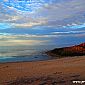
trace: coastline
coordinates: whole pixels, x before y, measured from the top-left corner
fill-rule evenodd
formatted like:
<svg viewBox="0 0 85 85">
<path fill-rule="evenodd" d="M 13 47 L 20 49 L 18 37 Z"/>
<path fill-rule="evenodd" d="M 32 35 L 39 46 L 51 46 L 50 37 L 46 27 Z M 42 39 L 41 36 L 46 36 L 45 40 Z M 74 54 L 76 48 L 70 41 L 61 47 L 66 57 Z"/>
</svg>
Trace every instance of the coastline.
<svg viewBox="0 0 85 85">
<path fill-rule="evenodd" d="M 20 84 L 25 85 L 36 85 L 37 82 L 37 85 L 41 85 L 40 84 L 43 83 L 42 85 L 46 85 L 44 83 L 48 83 L 46 84 L 51 85 L 53 84 L 51 83 L 56 83 L 52 85 L 56 85 L 56 84 L 63 85 L 61 84 L 69 85 L 67 84 L 71 85 L 73 80 L 80 80 L 84 81 L 85 79 L 85 56 L 77 56 L 75 57 L 68 57 L 57 59 L 43 61 L 29 62 L 16 62 L 12 63 L 14 62 L 8 63 L 0 63 L 0 75 L 3 75 L 1 76 L 0 77 L 0 84 L 3 85 L 22 85 Z"/>
</svg>

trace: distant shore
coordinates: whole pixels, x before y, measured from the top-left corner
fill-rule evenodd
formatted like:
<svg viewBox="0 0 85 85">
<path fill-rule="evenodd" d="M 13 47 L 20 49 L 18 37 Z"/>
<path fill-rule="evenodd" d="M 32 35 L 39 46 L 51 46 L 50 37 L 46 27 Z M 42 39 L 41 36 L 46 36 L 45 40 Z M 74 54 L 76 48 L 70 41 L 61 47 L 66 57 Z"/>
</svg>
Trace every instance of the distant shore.
<svg viewBox="0 0 85 85">
<path fill-rule="evenodd" d="M 43 61 L 31 62 L 27 62 L 5 63 L 0 64 L 0 85 L 46 85 L 44 84 L 51 85 L 58 85 L 56 84 L 63 85 L 71 85 L 73 84 L 72 81 L 77 80 L 84 81 L 85 79 L 85 56 L 78 56 L 74 57 L 70 57 L 58 59 Z"/>
<path fill-rule="evenodd" d="M 57 48 L 54 49 L 46 52 L 47 55 L 58 58 L 68 57 L 71 56 L 71 57 L 78 56 L 84 56 L 85 54 L 85 43 L 81 43 L 81 44 L 67 47 Z"/>
</svg>

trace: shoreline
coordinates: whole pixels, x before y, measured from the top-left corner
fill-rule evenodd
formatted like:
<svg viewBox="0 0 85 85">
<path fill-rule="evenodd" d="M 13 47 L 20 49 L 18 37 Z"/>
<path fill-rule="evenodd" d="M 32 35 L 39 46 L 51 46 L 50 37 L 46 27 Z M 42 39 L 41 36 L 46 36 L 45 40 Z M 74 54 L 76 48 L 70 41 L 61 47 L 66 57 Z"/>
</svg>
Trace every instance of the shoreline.
<svg viewBox="0 0 85 85">
<path fill-rule="evenodd" d="M 28 63 L 33 62 L 40 62 L 47 61 L 56 60 L 60 59 L 58 60 L 63 59 L 67 58 L 65 59 L 70 58 L 81 57 L 85 56 L 85 55 L 81 56 L 64 56 L 62 57 L 58 56 L 60 57 L 53 56 L 49 54 L 47 54 L 47 56 L 52 57 L 54 57 L 52 59 L 42 60 L 30 61 L 20 61 L 8 62 L 0 62 L 0 64 L 4 64 L 11 63 L 21 63 L 30 62 Z"/>
<path fill-rule="evenodd" d="M 52 83 L 56 83 L 60 85 L 64 84 L 66 85 L 70 85 L 72 84 L 72 80 L 75 80 L 76 79 L 84 81 L 85 79 L 85 56 L 78 56 L 74 57 L 66 57 L 58 59 L 48 60 L 44 61 L 30 62 L 20 62 L 4 63 L 0 63 L 0 75 L 4 75 L 0 77 L 0 84 L 3 85 L 20 85 L 22 83 L 23 85 L 36 85 L 37 82 L 37 85 L 40 85 L 41 81 L 42 83 L 47 83 L 48 85 L 52 85 Z M 31 82 L 29 81 L 33 81 Z M 30 84 L 28 83 L 30 82 Z M 44 85 L 46 84 L 42 84 Z"/>
<path fill-rule="evenodd" d="M 3 60 L 4 60 L 3 58 L 1 62 L 0 60 L 0 63 L 16 63 L 20 62 L 18 63 L 23 62 L 33 62 L 42 61 L 51 60 L 55 58 L 52 58 L 52 55 L 50 58 L 50 56 L 45 53 L 40 54 L 42 55 L 38 55 L 38 54 L 34 56 L 29 55 L 31 56 L 15 56 L 8 58 L 8 59 L 12 58 L 11 59 L 15 58 L 17 59 L 13 61 L 13 60 L 8 61 L 8 60 L 4 62 Z M 23 58 L 23 60 L 21 59 L 20 61 L 16 60 L 20 58 Z M 6 57 L 5 61 L 7 59 Z M 43 56 L 43 57 L 42 58 L 42 56 Z M 32 57 L 32 58 L 31 59 L 31 57 Z M 24 59 L 25 59 L 25 60 L 24 61 Z M 26 59 L 27 59 L 27 60 L 26 61 Z"/>
</svg>

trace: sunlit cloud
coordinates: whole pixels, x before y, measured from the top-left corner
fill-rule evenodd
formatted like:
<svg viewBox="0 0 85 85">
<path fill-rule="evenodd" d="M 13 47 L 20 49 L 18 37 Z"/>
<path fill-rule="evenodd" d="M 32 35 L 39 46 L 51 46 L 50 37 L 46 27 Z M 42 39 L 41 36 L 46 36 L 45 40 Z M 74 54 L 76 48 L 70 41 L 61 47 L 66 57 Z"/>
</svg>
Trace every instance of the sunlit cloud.
<svg viewBox="0 0 85 85">
<path fill-rule="evenodd" d="M 20 23 L 20 21 L 19 22 L 17 20 L 18 24 L 17 23 L 14 23 L 12 24 L 13 25 L 13 28 L 30 28 L 30 27 L 32 28 L 32 27 L 34 27 L 34 26 L 36 27 L 37 26 L 43 25 L 45 23 L 47 22 L 42 20 L 41 21 L 31 21 L 29 22 L 27 21 L 26 23 Z M 20 24 L 19 23 L 20 23 Z"/>
<path fill-rule="evenodd" d="M 35 45 L 38 45 L 39 43 L 39 45 L 43 43 L 44 43 L 44 41 L 34 40 L 9 40 L 5 41 L 0 41 L 0 46 L 18 46 L 23 45 L 21 46 L 28 45 L 26 46 L 33 45 L 31 46 Z"/>
<path fill-rule="evenodd" d="M 1 33 L 0 36 L 0 46 L 25 46 L 23 45 L 27 46 L 26 45 L 28 46 L 33 45 L 31 46 L 35 45 L 33 46 L 38 45 L 43 45 L 47 42 L 49 42 L 49 40 L 41 40 L 36 38 L 42 38 L 49 37 L 47 35 L 43 35 L 39 36 L 35 35 L 27 35 L 29 34 L 21 35 L 16 35 L 4 33 Z M 36 39 L 33 39 L 34 38 Z"/>
</svg>

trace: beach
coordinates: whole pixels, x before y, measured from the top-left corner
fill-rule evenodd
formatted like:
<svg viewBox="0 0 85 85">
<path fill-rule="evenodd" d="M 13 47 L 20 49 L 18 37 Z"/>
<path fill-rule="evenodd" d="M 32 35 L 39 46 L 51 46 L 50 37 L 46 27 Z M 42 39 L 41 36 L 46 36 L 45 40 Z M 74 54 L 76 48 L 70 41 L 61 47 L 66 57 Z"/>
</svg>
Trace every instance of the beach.
<svg viewBox="0 0 85 85">
<path fill-rule="evenodd" d="M 85 0 L 0 0 L 0 85 L 85 85 Z"/>
<path fill-rule="evenodd" d="M 14 62 L 10 63 L 0 63 L 0 85 L 76 85 L 72 83 L 74 82 L 72 81 L 77 81 L 77 80 L 81 81 L 85 81 L 85 56 L 77 56 L 75 57 L 69 57 L 57 59 L 43 61 L 29 62 L 18 62 L 12 63 Z"/>
</svg>

